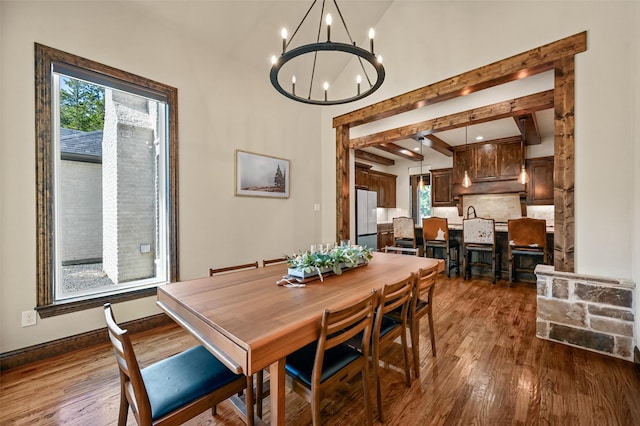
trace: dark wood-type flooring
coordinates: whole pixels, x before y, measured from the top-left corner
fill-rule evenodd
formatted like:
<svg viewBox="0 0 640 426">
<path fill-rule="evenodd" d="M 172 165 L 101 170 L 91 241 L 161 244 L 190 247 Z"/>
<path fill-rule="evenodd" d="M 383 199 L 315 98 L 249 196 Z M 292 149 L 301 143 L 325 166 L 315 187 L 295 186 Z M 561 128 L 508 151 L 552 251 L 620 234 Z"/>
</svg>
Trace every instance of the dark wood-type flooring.
<svg viewBox="0 0 640 426">
<path fill-rule="evenodd" d="M 536 292 L 534 284 L 518 283 L 511 289 L 503 279 L 494 286 L 486 279 L 464 281 L 440 276 L 436 287 L 434 309 L 437 356 L 432 356 L 426 320 L 422 323 L 421 356 L 421 376 L 408 389 L 404 383 L 401 352 L 398 345 L 382 353 L 382 380 L 386 424 L 393 425 L 640 425 L 640 377 L 632 363 L 536 338 Z M 116 425 L 119 396 L 118 372 L 115 359 L 109 345 L 105 344 L 6 371 L 0 377 L 0 425 Z M 197 344 L 193 338 L 177 326 L 167 326 L 132 336 L 142 366 Z M 327 425 L 360 425 L 364 422 L 360 380 L 354 380 L 338 393 L 323 400 L 322 414 Z M 288 425 L 310 425 L 311 421 L 309 405 L 295 394 L 287 392 L 286 419 Z M 208 411 L 187 424 L 193 425 L 242 425 L 242 421 L 226 402 L 219 406 L 216 418 Z M 268 399 L 265 403 L 265 421 L 269 420 Z M 128 425 L 136 424 L 130 413 Z"/>
</svg>

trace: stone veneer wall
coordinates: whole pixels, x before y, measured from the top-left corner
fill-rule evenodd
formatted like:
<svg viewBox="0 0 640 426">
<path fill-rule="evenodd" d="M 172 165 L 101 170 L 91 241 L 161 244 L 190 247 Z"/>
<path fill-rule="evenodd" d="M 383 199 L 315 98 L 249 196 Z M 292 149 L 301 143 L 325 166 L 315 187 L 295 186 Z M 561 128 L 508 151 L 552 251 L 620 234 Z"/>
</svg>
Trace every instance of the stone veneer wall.
<svg viewBox="0 0 640 426">
<path fill-rule="evenodd" d="M 552 265 L 538 265 L 535 270 L 537 277 L 537 337 L 574 346 L 628 360 L 633 362 L 634 310 L 634 294 L 635 284 L 629 281 L 595 277 L 563 272 L 555 272 Z"/>
</svg>

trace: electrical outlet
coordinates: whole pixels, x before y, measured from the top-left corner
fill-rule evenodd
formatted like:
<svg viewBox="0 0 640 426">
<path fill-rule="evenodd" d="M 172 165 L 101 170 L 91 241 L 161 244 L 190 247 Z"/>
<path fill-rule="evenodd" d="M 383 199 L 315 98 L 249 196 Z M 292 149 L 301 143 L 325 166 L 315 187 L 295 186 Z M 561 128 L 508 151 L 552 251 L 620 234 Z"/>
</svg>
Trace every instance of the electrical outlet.
<svg viewBox="0 0 640 426">
<path fill-rule="evenodd" d="M 22 327 L 24 327 L 36 325 L 37 321 L 37 315 L 35 310 L 30 310 L 28 311 L 23 311 L 22 314 Z"/>
</svg>

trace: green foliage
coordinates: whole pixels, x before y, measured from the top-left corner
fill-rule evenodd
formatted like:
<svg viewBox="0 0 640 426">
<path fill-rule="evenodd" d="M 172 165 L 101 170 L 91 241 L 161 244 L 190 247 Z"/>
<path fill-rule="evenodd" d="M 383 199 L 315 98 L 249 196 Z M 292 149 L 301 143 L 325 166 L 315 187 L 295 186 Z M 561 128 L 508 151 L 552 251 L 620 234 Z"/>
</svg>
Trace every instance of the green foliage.
<svg viewBox="0 0 640 426">
<path fill-rule="evenodd" d="M 431 192 L 430 185 L 425 185 L 423 190 L 417 189 L 418 194 L 419 212 L 420 213 L 419 218 L 420 220 L 425 217 L 431 217 Z"/>
<path fill-rule="evenodd" d="M 64 128 L 86 131 L 102 130 L 104 125 L 105 104 L 104 97 L 104 88 L 99 86 L 74 79 L 63 78 L 60 93 L 60 126 Z"/>
<path fill-rule="evenodd" d="M 307 251 L 288 257 L 287 263 L 289 267 L 299 269 L 309 273 L 315 270 L 319 272 L 323 269 L 331 268 L 336 275 L 342 274 L 342 267 L 350 268 L 356 266 L 361 263 L 365 263 L 372 258 L 372 250 L 366 247 L 356 246 L 338 246 L 328 251 L 319 251 L 313 252 Z"/>
</svg>

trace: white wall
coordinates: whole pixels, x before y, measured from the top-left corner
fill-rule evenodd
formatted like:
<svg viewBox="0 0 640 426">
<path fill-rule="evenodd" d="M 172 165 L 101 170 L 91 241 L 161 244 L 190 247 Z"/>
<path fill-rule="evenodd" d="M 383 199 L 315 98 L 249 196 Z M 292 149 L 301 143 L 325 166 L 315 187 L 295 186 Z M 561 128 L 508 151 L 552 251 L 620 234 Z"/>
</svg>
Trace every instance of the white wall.
<svg viewBox="0 0 640 426">
<path fill-rule="evenodd" d="M 534 1 L 530 2 L 455 2 L 403 1 L 394 3 L 379 22 L 375 23 L 377 52 L 383 54 L 387 77 L 380 90 L 368 98 L 357 103 L 323 111 L 323 144 L 331 144 L 328 130 L 333 117 L 372 103 L 409 91 L 586 30 L 588 50 L 576 56 L 576 90 L 575 271 L 582 274 L 629 279 L 640 282 L 640 239 L 639 150 L 640 136 L 636 122 L 639 114 L 638 45 L 640 21 L 637 2 Z M 368 133 L 398 127 L 402 118 L 372 125 Z M 335 231 L 326 215 L 323 220 L 323 235 L 332 235 Z M 333 177 L 333 167 L 323 163 L 323 173 Z M 326 151 L 324 161 L 330 164 L 336 153 Z M 640 325 L 640 303 L 636 303 L 636 323 Z M 357 128 L 352 131 L 361 136 Z"/>
<path fill-rule="evenodd" d="M 179 96 L 179 263 L 181 280 L 205 276 L 210 266 L 221 266 L 279 256 L 318 241 L 321 235 L 320 214 L 312 210 L 321 198 L 320 149 L 319 113 L 317 109 L 303 109 L 273 91 L 265 71 L 246 67 L 212 51 L 212 43 L 205 43 L 151 21 L 134 7 L 121 2 L 23 2 L 1 1 L 0 6 L 0 91 L 0 273 L 0 353 L 104 327 L 104 320 L 101 308 L 39 320 L 36 326 L 24 328 L 20 324 L 20 313 L 36 305 L 35 162 L 34 106 L 34 41 L 177 87 Z M 291 159 L 290 199 L 234 197 L 234 149 L 239 149 Z M 116 309 L 120 322 L 159 313 L 153 297 L 119 304 Z"/>
</svg>

